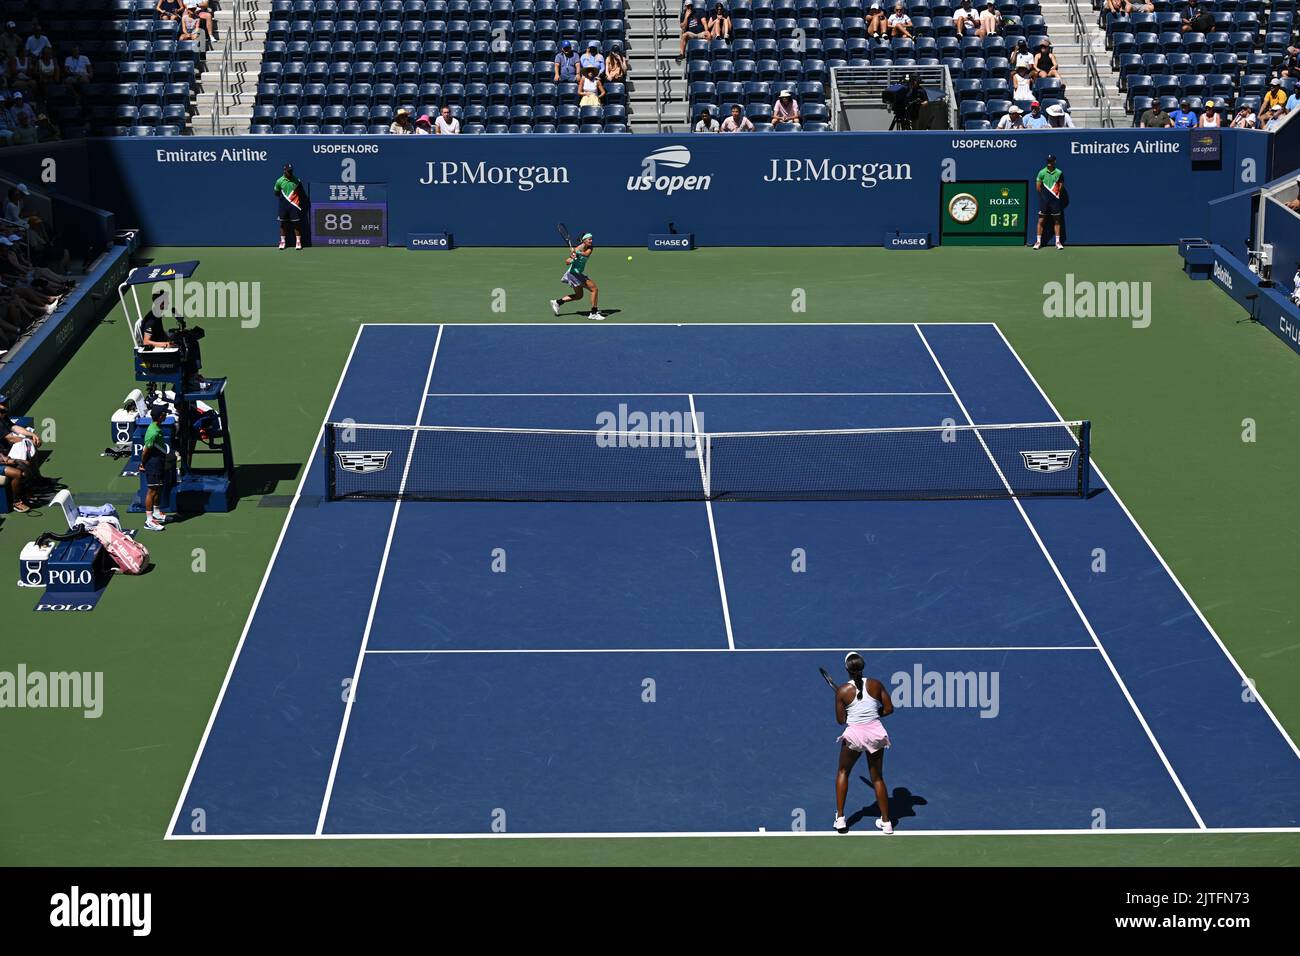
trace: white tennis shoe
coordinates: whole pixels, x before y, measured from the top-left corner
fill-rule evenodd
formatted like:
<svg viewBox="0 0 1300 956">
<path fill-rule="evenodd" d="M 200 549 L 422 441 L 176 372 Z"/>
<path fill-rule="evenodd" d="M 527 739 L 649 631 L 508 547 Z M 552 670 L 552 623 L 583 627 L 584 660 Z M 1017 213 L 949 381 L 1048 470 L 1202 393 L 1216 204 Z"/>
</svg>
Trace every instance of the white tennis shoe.
<svg viewBox="0 0 1300 956">
<path fill-rule="evenodd" d="M 550 302 L 550 306 L 554 315 L 559 316 L 560 312 L 560 305 L 559 300 L 553 298 Z"/>
<path fill-rule="evenodd" d="M 836 817 L 832 828 L 842 834 L 848 832 L 848 826 L 845 817 L 841 815 Z"/>
<path fill-rule="evenodd" d="M 875 826 L 886 834 L 892 834 L 894 831 L 892 821 L 879 818 L 875 820 Z"/>
<path fill-rule="evenodd" d="M 594 321 L 603 321 L 604 317 L 603 314 L 596 310 L 593 310 L 588 313 L 588 319 Z"/>
</svg>

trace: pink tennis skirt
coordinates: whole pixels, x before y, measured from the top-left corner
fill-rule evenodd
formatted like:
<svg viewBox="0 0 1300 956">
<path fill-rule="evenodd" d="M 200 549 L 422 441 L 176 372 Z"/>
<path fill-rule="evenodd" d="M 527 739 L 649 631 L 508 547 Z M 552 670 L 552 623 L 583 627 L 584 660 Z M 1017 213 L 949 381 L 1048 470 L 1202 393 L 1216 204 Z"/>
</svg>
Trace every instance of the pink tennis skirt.
<svg viewBox="0 0 1300 956">
<path fill-rule="evenodd" d="M 843 741 L 850 749 L 858 752 L 875 753 L 890 746 L 890 740 L 882 722 L 877 719 L 868 722 L 848 725 L 843 733 L 836 740 Z"/>
</svg>

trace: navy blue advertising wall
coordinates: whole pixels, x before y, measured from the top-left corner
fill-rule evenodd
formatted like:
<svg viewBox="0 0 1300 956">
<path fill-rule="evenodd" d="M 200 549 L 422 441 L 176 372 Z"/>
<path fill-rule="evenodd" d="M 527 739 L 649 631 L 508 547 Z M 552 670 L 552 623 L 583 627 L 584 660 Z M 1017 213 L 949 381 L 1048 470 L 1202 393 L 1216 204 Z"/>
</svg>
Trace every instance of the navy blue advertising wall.
<svg viewBox="0 0 1300 956">
<path fill-rule="evenodd" d="M 1049 152 L 1056 154 L 1069 186 L 1068 241 L 1077 244 L 1168 244 L 1209 233 L 1209 200 L 1258 185 L 1268 179 L 1268 135 L 1251 131 L 1223 130 L 1219 162 L 1192 163 L 1189 131 L 1124 129 L 979 133 L 952 132 L 856 133 L 406 137 L 274 136 L 107 139 L 89 142 L 91 187 L 98 203 L 117 211 L 119 227 L 141 226 L 147 243 L 162 245 L 254 245 L 274 242 L 278 230 L 272 185 L 287 161 L 305 183 L 383 184 L 387 188 L 389 244 L 403 245 L 409 233 L 451 232 L 457 245 L 544 245 L 556 242 L 555 222 L 594 232 L 604 245 L 644 245 L 648 234 L 666 232 L 669 221 L 701 245 L 878 245 L 893 230 L 939 234 L 941 181 L 1033 180 Z"/>
</svg>

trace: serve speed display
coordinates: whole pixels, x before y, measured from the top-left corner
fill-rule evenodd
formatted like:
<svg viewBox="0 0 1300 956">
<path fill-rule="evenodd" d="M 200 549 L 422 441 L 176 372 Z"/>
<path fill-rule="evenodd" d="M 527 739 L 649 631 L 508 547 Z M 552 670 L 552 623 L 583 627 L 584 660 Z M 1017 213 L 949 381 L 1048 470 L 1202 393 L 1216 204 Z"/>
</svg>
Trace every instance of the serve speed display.
<svg viewBox="0 0 1300 956">
<path fill-rule="evenodd" d="M 311 235 L 313 245 L 383 246 L 387 244 L 387 203 L 325 202 L 311 205 Z"/>
<path fill-rule="evenodd" d="M 942 184 L 940 203 L 940 234 L 942 243 L 957 245 L 1024 245 L 1029 226 L 1028 185 L 1025 181 L 967 181 Z"/>
</svg>

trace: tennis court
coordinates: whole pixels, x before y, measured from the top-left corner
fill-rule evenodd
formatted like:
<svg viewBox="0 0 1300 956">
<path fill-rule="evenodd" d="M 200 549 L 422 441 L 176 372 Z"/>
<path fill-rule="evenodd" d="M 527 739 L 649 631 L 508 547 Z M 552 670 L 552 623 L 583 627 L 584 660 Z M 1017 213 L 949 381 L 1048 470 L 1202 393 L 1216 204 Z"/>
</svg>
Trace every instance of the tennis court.
<svg viewBox="0 0 1300 956">
<path fill-rule="evenodd" d="M 894 745 L 884 764 L 898 833 L 1274 829 L 1300 826 L 1300 755 L 1094 465 L 1088 496 L 977 500 L 459 502 L 326 500 L 328 465 L 318 449 L 298 491 L 168 830 L 170 838 L 271 836 L 726 835 L 799 831 L 830 834 L 837 733 L 820 665 L 839 675 L 846 650 L 863 651 L 870 675 L 915 692 L 888 722 Z M 324 420 L 520 429 L 586 429 L 621 409 L 678 414 L 708 434 L 1061 421 L 995 324 L 536 325 L 362 325 Z M 855 833 L 874 832 L 871 788 L 855 778 L 847 807 Z M 1105 435 L 1092 444 L 1104 464 Z"/>
</svg>

